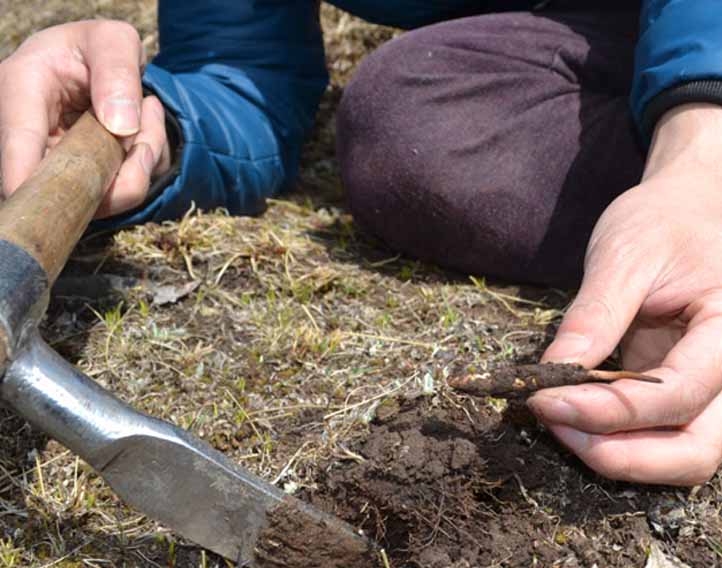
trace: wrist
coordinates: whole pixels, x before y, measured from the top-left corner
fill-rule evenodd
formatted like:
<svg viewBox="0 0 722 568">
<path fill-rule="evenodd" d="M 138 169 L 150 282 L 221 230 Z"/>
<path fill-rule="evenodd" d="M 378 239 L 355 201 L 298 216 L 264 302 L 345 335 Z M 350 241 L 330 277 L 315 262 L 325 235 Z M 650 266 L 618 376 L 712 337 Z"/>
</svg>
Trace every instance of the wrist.
<svg viewBox="0 0 722 568">
<path fill-rule="evenodd" d="M 679 106 L 667 111 L 657 123 L 651 143 L 643 178 L 645 180 L 664 171 L 705 172 L 722 177 L 722 106 L 708 103 L 693 103 Z"/>
</svg>

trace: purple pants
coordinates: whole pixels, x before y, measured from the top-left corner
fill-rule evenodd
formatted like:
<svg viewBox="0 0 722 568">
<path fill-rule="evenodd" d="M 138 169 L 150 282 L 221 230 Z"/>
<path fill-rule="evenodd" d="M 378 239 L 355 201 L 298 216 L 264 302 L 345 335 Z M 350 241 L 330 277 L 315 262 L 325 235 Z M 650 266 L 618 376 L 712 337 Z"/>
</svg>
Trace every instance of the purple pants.
<svg viewBox="0 0 722 568">
<path fill-rule="evenodd" d="M 411 32 L 387 43 L 363 62 L 343 97 L 338 116 L 338 154 L 351 209 L 360 226 L 404 254 L 467 273 L 498 276 L 512 280 L 564 286 L 577 284 L 581 276 L 586 245 L 596 220 L 615 197 L 640 182 L 645 156 L 628 109 L 638 12 L 583 12 L 569 13 L 512 13 L 478 16 L 445 22 Z"/>
</svg>

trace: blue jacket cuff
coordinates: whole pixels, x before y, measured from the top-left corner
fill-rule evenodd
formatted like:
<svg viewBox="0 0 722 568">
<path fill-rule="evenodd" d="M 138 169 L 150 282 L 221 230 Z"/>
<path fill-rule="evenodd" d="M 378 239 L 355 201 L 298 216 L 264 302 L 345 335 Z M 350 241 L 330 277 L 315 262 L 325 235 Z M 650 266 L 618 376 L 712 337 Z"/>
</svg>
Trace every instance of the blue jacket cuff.
<svg viewBox="0 0 722 568">
<path fill-rule="evenodd" d="M 147 68 L 143 79 L 144 85 L 161 99 L 167 112 L 174 115 L 182 132 L 183 143 L 178 175 L 156 197 L 138 209 L 91 223 L 91 231 L 104 231 L 152 221 L 156 222 L 183 217 L 193 202 L 198 209 L 226 208 L 233 215 L 257 215 L 265 210 L 265 198 L 279 191 L 286 176 L 281 150 L 273 137 L 267 134 L 270 128 L 262 119 L 262 114 L 252 108 L 243 110 L 215 78 L 198 72 L 182 74 L 173 74 L 151 63 Z M 238 135 L 241 131 L 251 135 L 254 144 L 244 145 Z M 246 131 L 260 128 L 263 132 L 255 137 Z"/>
<path fill-rule="evenodd" d="M 672 106 L 689 102 L 717 102 L 720 89 L 714 85 L 722 79 L 722 14 L 718 0 L 646 0 L 642 11 L 640 25 L 641 31 L 636 51 L 635 74 L 631 98 L 633 115 L 642 134 L 648 143 L 657 120 Z"/>
</svg>

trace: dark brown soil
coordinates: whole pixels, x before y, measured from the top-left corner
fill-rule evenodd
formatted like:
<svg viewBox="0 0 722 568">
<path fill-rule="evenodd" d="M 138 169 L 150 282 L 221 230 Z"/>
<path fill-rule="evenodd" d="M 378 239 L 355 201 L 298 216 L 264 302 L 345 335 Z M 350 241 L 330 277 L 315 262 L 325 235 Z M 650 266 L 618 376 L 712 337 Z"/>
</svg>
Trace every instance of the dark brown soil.
<svg viewBox="0 0 722 568">
<path fill-rule="evenodd" d="M 374 420 L 365 441 L 355 450 L 365 461 L 329 466 L 317 484 L 318 490 L 305 496 L 313 503 L 362 528 L 385 548 L 393 567 L 464 568 L 487 566 L 594 566 L 617 567 L 644 566 L 647 551 L 659 527 L 650 522 L 647 513 L 666 501 L 668 508 L 685 507 L 681 501 L 661 499 L 660 491 L 602 481 L 569 456 L 548 436 L 525 428 L 489 408 L 480 408 L 472 402 L 441 396 L 401 401 L 394 411 Z M 695 541 L 690 530 L 685 540 L 660 530 L 674 553 L 693 566 L 716 566 L 715 553 Z"/>
<path fill-rule="evenodd" d="M 255 567 L 260 568 L 373 568 L 378 565 L 378 554 L 365 539 L 361 539 L 332 520 L 319 519 L 314 515 L 300 511 L 296 499 L 281 504 L 268 513 L 269 524 L 259 537 L 255 553 Z"/>
</svg>

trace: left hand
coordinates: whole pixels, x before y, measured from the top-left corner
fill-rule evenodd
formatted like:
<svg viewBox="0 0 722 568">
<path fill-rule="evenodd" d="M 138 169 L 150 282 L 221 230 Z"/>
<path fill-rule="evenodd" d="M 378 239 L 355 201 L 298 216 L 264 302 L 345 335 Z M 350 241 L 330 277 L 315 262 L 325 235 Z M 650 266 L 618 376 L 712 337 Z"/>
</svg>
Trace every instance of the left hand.
<svg viewBox="0 0 722 568">
<path fill-rule="evenodd" d="M 41 30 L 30 37 L 10 56 L 0 63 L 0 170 L 2 174 L 1 196 L 8 197 L 30 176 L 47 151 L 58 143 L 67 130 L 84 111 L 91 107 L 102 124 L 120 139 L 128 153 L 116 177 L 106 193 L 95 216 L 101 218 L 122 213 L 139 205 L 144 201 L 153 176 L 162 174 L 170 168 L 170 150 L 166 136 L 164 108 L 155 96 L 143 97 L 141 75 L 145 54 L 140 38 L 132 26 L 124 22 L 108 20 L 93 20 L 67 23 Z"/>
<path fill-rule="evenodd" d="M 583 283 L 543 361 L 576 362 L 588 367 L 596 367 L 621 343 L 624 369 L 642 371 L 664 380 L 663 385 L 624 380 L 609 385 L 599 384 L 547 389 L 528 399 L 529 406 L 559 439 L 592 468 L 609 478 L 648 483 L 695 485 L 709 480 L 722 461 L 722 242 L 722 107 L 704 104 L 679 106 L 666 114 L 658 124 L 642 182 L 616 199 L 599 219 L 588 245 Z"/>
</svg>

